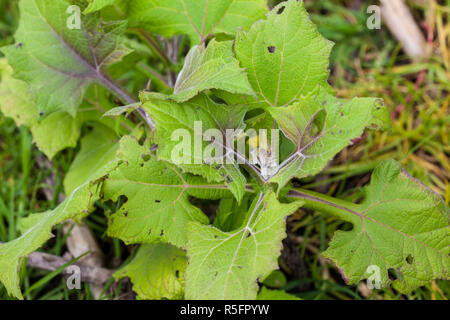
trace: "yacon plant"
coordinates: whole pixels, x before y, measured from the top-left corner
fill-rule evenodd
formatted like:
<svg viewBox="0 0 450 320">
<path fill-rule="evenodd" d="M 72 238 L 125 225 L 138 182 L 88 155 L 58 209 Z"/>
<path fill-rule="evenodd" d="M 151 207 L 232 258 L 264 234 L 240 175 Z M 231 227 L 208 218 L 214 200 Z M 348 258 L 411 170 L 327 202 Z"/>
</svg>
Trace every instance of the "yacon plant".
<svg viewBox="0 0 450 320">
<path fill-rule="evenodd" d="M 115 274 L 116 278 L 128 276 L 141 299 L 256 299 L 259 289 L 258 284 L 277 268 L 288 217 L 301 207 L 332 215 L 353 225 L 352 231 L 337 231 L 323 255 L 335 263 L 349 285 L 370 277 L 376 267 L 382 287 L 390 283 L 389 273 L 393 270 L 399 275 L 392 285 L 404 294 L 434 279 L 449 279 L 449 243 L 448 208 L 438 195 L 402 170 L 397 161 L 385 161 L 376 168 L 362 200 L 356 203 L 293 187 L 292 181 L 319 174 L 333 157 L 369 129 L 389 129 L 389 115 L 382 101 L 372 98 L 338 99 L 327 81 L 329 58 L 333 43 L 324 39 L 310 20 L 301 1 L 285 1 L 269 12 L 264 0 L 145 0 L 117 1 L 20 0 L 21 21 L 12 45 L 1 48 L 6 58 L 1 61 L 0 107 L 3 113 L 31 129 L 36 145 L 50 158 L 65 148 L 77 146 L 81 135 L 81 148 L 64 180 L 66 199 L 54 210 L 32 215 L 22 220 L 22 237 L 0 246 L 0 279 L 13 297 L 21 298 L 19 272 L 25 258 L 50 239 L 52 227 L 69 219 L 81 221 L 100 203 L 116 203 L 117 210 L 104 211 L 108 218 L 108 235 L 130 244 L 141 244 L 132 260 Z M 218 200 L 218 210 L 209 216 L 202 211 L 202 200 Z M 261 299 L 273 296 L 263 289 Z M 153 80 L 144 91 L 148 77 Z M 133 96 L 139 92 L 140 102 Z"/>
</svg>

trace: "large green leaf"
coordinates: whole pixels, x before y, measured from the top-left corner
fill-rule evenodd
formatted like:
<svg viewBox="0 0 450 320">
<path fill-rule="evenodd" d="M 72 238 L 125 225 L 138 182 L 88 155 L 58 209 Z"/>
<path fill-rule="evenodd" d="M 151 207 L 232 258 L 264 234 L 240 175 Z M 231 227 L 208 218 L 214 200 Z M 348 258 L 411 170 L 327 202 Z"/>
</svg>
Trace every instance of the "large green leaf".
<svg viewBox="0 0 450 320">
<path fill-rule="evenodd" d="M 205 49 L 203 44 L 195 46 L 191 49 L 186 58 L 184 66 L 178 77 L 174 90 L 174 94 L 170 97 L 178 102 L 183 102 L 193 97 L 202 91 L 209 89 L 221 89 L 232 93 L 241 94 L 252 94 L 252 89 L 248 81 L 245 71 L 239 67 L 238 61 L 234 58 L 232 49 L 233 41 L 217 42 L 213 39 Z"/>
<path fill-rule="evenodd" d="M 249 101 L 253 105 L 263 107 L 275 107 L 289 105 L 302 95 L 307 94 L 318 85 L 328 88 L 327 84 L 329 57 L 332 46 L 331 42 L 323 38 L 309 18 L 302 1 L 290 0 L 279 5 L 270 12 L 267 19 L 256 22 L 248 32 L 242 31 L 238 32 L 235 47 L 236 55 L 242 67 L 247 69 L 249 80 L 258 97 L 257 101 Z"/>
<path fill-rule="evenodd" d="M 117 278 L 129 277 L 133 284 L 133 290 L 138 294 L 138 299 L 151 300 L 160 300 L 164 299 L 175 300 L 184 298 L 184 275 L 187 265 L 187 261 L 185 252 L 171 245 L 161 243 L 152 245 L 142 245 L 138 250 L 137 254 L 130 263 L 113 275 Z"/>
<path fill-rule="evenodd" d="M 0 83 L 0 95 L 2 98 L 0 101 L 0 110 L 8 117 L 13 118 L 18 126 L 24 125 L 30 128 L 33 134 L 33 139 L 39 149 L 47 155 L 51 159 L 60 151 L 68 147 L 75 147 L 80 136 L 81 124 L 80 117 L 74 118 L 66 112 L 61 111 L 52 114 L 48 117 L 41 121 L 38 121 L 38 116 L 37 107 L 32 98 L 29 92 L 29 86 L 23 81 L 16 79 L 11 76 L 12 71 L 8 65 L 3 64 L 2 79 Z"/>
<path fill-rule="evenodd" d="M 158 145 L 158 158 L 173 163 L 187 171 L 204 177 L 211 182 L 225 182 L 238 200 L 241 200 L 245 192 L 246 179 L 241 172 L 235 158 L 235 149 L 227 145 L 227 129 L 243 129 L 245 125 L 243 120 L 247 110 L 246 106 L 236 106 L 232 107 L 214 102 L 207 96 L 202 94 L 184 103 L 177 103 L 158 96 L 154 94 L 143 94 L 141 98 L 144 102 L 143 107 L 156 123 L 155 141 Z M 213 129 L 220 135 L 214 142 L 206 141 L 206 134 Z M 223 150 L 222 155 L 207 151 L 215 148 Z"/>
<path fill-rule="evenodd" d="M 372 181 L 365 191 L 366 196 L 363 202 L 350 208 L 338 207 L 340 218 L 352 223 L 354 227 L 352 231 L 338 231 L 333 238 L 324 256 L 330 258 L 342 269 L 342 274 L 350 285 L 366 278 L 372 278 L 376 284 L 377 270 L 379 277 L 379 285 L 386 286 L 390 281 L 388 274 L 390 269 L 397 271 L 399 278 L 393 282 L 394 287 L 401 292 L 407 293 L 414 289 L 427 283 L 433 279 L 450 279 L 450 261 L 449 257 L 450 249 L 449 209 L 441 198 L 430 189 L 403 171 L 398 163 L 394 161 L 386 161 L 376 168 L 372 176 Z"/>
<path fill-rule="evenodd" d="M 296 146 L 295 152 L 279 166 L 279 171 L 272 177 L 271 182 L 278 183 L 281 189 L 292 177 L 302 178 L 319 173 L 335 155 L 345 147 L 350 144 L 352 140 L 361 136 L 367 127 L 382 129 L 388 128 L 390 123 L 389 114 L 381 100 L 373 98 L 355 98 L 351 100 L 340 100 L 329 94 L 322 88 L 318 88 L 313 92 L 306 96 L 299 97 L 299 101 L 287 107 L 277 108 L 269 108 L 270 112 L 283 132 Z"/>
<path fill-rule="evenodd" d="M 117 169 L 111 172 L 104 185 L 104 198 L 116 201 L 122 196 L 126 196 L 126 201 L 117 212 L 111 215 L 109 220 L 108 235 L 119 238 L 127 243 L 154 243 L 162 241 L 181 247 L 186 246 L 186 226 L 188 222 L 195 221 L 202 223 L 208 223 L 208 219 L 201 210 L 189 202 L 189 195 L 199 198 L 214 199 L 231 196 L 223 184 L 208 184 L 204 179 L 184 174 L 173 165 L 162 161 L 156 161 L 148 144 L 140 145 L 135 138 L 127 136 L 122 139 L 118 157 L 122 162 Z"/>
<path fill-rule="evenodd" d="M 121 36 L 126 27 L 124 22 L 100 24 L 100 19 L 96 14 L 82 15 L 80 27 L 68 28 L 70 16 L 67 11 L 72 2 L 67 0 L 20 0 L 20 7 L 21 17 L 19 27 L 15 35 L 16 44 L 1 48 L 15 72 L 15 77 L 25 81 L 29 84 L 37 105 L 38 112 L 43 116 L 56 111 L 65 111 L 74 116 L 87 88 L 93 83 L 97 82 L 115 91 L 119 90 L 107 77 L 104 72 L 108 65 L 119 60 L 124 55 L 130 51 L 121 45 Z"/>
<path fill-rule="evenodd" d="M 68 112 L 61 111 L 53 113 L 39 122 L 37 107 L 32 98 L 29 92 L 30 87 L 24 81 L 16 79 L 12 77 L 12 70 L 6 62 L 3 58 L 0 62 L 0 73 L 2 77 L 0 84 L 0 110 L 8 117 L 12 118 L 18 126 L 24 125 L 30 128 L 33 135 L 33 140 L 38 148 L 51 160 L 59 151 L 71 147 L 76 147 L 80 136 L 83 123 L 87 121 L 92 121 L 101 122 L 108 126 L 114 127 L 114 121 L 110 119 L 101 119 L 103 110 L 99 106 L 95 106 L 88 103 L 83 104 L 74 119 Z M 96 101 L 95 104 L 102 103 L 104 110 L 111 108 L 111 104 L 102 96 L 103 91 L 96 87 L 91 88 L 86 95 Z"/>
<path fill-rule="evenodd" d="M 167 37 L 171 37 L 177 34 L 185 34 L 189 36 L 192 45 L 197 44 L 211 36 L 222 33 L 230 35 L 234 35 L 238 28 L 248 29 L 254 21 L 264 18 L 267 7 L 265 0 L 131 0 L 129 6 L 129 18 L 132 23 L 140 25 L 144 27 L 151 32 L 160 34 Z"/>
<path fill-rule="evenodd" d="M 282 245 L 281 241 L 286 236 L 285 229 L 285 220 L 286 216 L 293 213 L 303 202 L 298 202 L 287 204 L 280 204 L 272 192 L 258 196 L 251 207 L 244 222 L 241 227 L 231 232 L 224 232 L 212 226 L 205 226 L 198 223 L 188 223 L 188 249 L 189 265 L 186 272 L 186 299 L 218 299 L 222 300 L 245 299 L 255 299 L 257 295 L 257 280 L 262 278 L 270 272 L 278 267 L 277 259 L 281 251 Z"/>
<path fill-rule="evenodd" d="M 20 289 L 19 271 L 22 264 L 23 259 L 33 252 L 38 249 L 48 240 L 52 237 L 51 231 L 54 226 L 66 220 L 73 219 L 80 220 L 88 214 L 93 204 L 100 197 L 100 189 L 97 185 L 102 177 L 115 166 L 114 160 L 101 168 L 92 175 L 90 179 L 76 189 L 54 210 L 43 213 L 31 215 L 23 221 L 23 235 L 16 239 L 5 244 L 0 244 L 0 280 L 6 287 L 10 295 L 23 299 Z"/>
</svg>

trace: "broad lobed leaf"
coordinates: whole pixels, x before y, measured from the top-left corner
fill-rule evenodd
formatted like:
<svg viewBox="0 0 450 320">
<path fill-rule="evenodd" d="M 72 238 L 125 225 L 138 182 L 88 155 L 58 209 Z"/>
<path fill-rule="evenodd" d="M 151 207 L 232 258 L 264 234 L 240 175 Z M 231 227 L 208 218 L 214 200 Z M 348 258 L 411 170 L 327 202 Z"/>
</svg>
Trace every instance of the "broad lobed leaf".
<svg viewBox="0 0 450 320">
<path fill-rule="evenodd" d="M 187 171 L 204 177 L 211 182 L 225 182 L 238 200 L 241 200 L 245 192 L 246 179 L 241 172 L 234 158 L 234 149 L 227 146 L 226 129 L 243 129 L 245 125 L 243 120 L 247 110 L 246 106 L 229 106 L 215 103 L 207 96 L 202 94 L 184 103 L 177 103 L 169 100 L 164 96 L 159 96 L 151 93 L 140 95 L 144 102 L 143 107 L 156 123 L 155 141 L 158 145 L 157 158 L 173 163 Z M 222 135 L 213 142 L 206 140 L 205 134 L 211 129 L 215 129 Z M 224 149 L 223 154 L 219 156 L 214 149 Z"/>
<path fill-rule="evenodd" d="M 107 87 L 114 86 L 104 73 L 106 66 L 119 60 L 130 51 L 121 44 L 121 37 L 127 25 L 123 22 L 101 24 L 97 14 L 82 15 L 80 25 L 69 28 L 69 15 L 67 11 L 72 2 L 68 0 L 21 0 L 19 4 L 21 15 L 19 27 L 15 35 L 16 44 L 1 49 L 15 71 L 14 76 L 27 82 L 30 86 L 39 114 L 45 116 L 56 111 L 66 111 L 74 117 L 86 91 L 91 84 L 100 83 Z"/>
<path fill-rule="evenodd" d="M 361 136 L 366 128 L 388 129 L 390 125 L 389 113 L 380 99 L 370 98 L 356 98 L 349 100 L 340 100 L 329 94 L 322 88 L 317 88 L 310 95 L 300 97 L 299 101 L 287 107 L 268 109 L 282 131 L 296 146 L 295 152 L 281 164 L 279 170 L 270 181 L 278 184 L 281 189 L 288 181 L 295 177 L 299 179 L 319 173 L 335 155 L 357 138 Z"/>
<path fill-rule="evenodd" d="M 406 293 L 435 279 L 450 279 L 450 244 L 449 209 L 441 197 L 402 170 L 399 164 L 393 160 L 382 163 L 374 172 L 372 176 L 372 181 L 365 191 L 366 197 L 362 203 L 351 208 L 341 209 L 341 218 L 352 223 L 354 227 L 352 231 L 338 231 L 333 238 L 324 256 L 333 260 L 341 269 L 346 281 L 351 284 L 370 277 L 376 280 L 377 274 L 381 285 L 386 286 L 390 281 L 388 274 L 391 269 L 399 272 L 399 278 L 393 282 L 394 287 L 401 292 Z"/>
<path fill-rule="evenodd" d="M 285 230 L 285 218 L 301 206 L 303 202 L 296 202 L 288 204 L 281 204 L 277 199 L 274 193 L 268 192 L 257 197 L 250 209 L 244 222 L 238 229 L 228 232 L 224 232 L 214 227 L 193 223 L 188 223 L 188 251 L 189 263 L 186 273 L 186 299 L 218 299 L 223 300 L 246 299 L 255 299 L 257 295 L 257 280 L 262 278 L 273 270 L 278 268 L 277 258 L 280 254 L 282 246 L 281 242 L 286 235 Z"/>
<path fill-rule="evenodd" d="M 327 81 L 329 72 L 328 67 L 332 43 L 325 39 L 317 30 L 316 26 L 311 22 L 305 9 L 302 1 L 290 0 L 280 4 L 269 13 L 266 20 L 255 22 L 248 32 L 244 31 L 238 32 L 235 45 L 235 52 L 241 66 L 246 69 L 250 83 L 258 99 L 246 98 L 253 107 L 275 107 L 289 105 L 301 96 L 311 92 L 316 86 L 320 85 L 330 91 Z"/>
<path fill-rule="evenodd" d="M 118 159 L 122 162 L 117 169 L 111 172 L 104 185 L 104 196 L 105 200 L 111 199 L 116 202 L 121 196 L 126 196 L 126 201 L 117 212 L 112 214 L 109 219 L 108 235 L 118 238 L 127 243 L 149 243 L 166 242 L 179 247 L 186 247 L 186 227 L 189 222 L 196 221 L 202 223 L 208 223 L 208 219 L 202 211 L 189 202 L 189 195 L 199 198 L 214 199 L 231 196 L 226 190 L 224 184 L 217 184 L 209 183 L 203 179 L 182 173 L 175 165 L 162 161 L 157 161 L 152 153 L 148 144 L 140 145 L 135 138 L 126 136 L 121 141 Z"/>
</svg>

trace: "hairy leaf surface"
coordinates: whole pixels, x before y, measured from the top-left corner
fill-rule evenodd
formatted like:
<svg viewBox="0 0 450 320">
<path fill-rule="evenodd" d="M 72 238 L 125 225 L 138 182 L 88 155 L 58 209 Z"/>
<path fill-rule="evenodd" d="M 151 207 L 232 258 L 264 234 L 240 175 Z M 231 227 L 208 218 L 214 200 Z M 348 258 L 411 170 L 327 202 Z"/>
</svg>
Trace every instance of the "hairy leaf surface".
<svg viewBox="0 0 450 320">
<path fill-rule="evenodd" d="M 372 98 L 355 98 L 351 100 L 340 100 L 329 94 L 322 88 L 318 88 L 308 96 L 300 97 L 299 101 L 288 107 L 278 108 L 270 108 L 269 110 L 283 132 L 296 146 L 295 152 L 285 162 L 281 164 L 278 172 L 270 181 L 278 183 L 281 189 L 292 177 L 302 178 L 319 173 L 335 155 L 345 147 L 350 144 L 352 140 L 361 136 L 367 126 L 382 129 L 388 128 L 390 123 L 389 115 L 381 100 Z"/>
<path fill-rule="evenodd" d="M 208 219 L 202 211 L 189 202 L 189 196 L 212 199 L 230 196 L 223 184 L 211 184 L 200 178 L 184 174 L 174 165 L 161 161 L 156 161 L 147 144 L 142 146 L 132 137 L 127 136 L 122 139 L 118 157 L 122 162 L 117 169 L 110 173 L 109 178 L 105 181 L 104 190 L 105 199 L 110 199 L 117 201 L 120 196 L 125 196 L 127 200 L 116 213 L 111 215 L 108 230 L 110 236 L 119 238 L 127 243 L 147 243 L 166 242 L 183 248 L 186 244 L 186 226 L 188 222 L 195 221 L 202 223 L 208 223 Z"/>
<path fill-rule="evenodd" d="M 354 230 L 347 232 L 337 231 L 324 255 L 334 261 L 342 270 L 343 275 L 348 283 L 352 284 L 369 277 L 379 275 L 380 284 L 384 286 L 390 282 L 388 274 L 390 269 L 399 272 L 399 278 L 393 282 L 394 287 L 400 291 L 406 293 L 435 279 L 449 279 L 450 258 L 449 260 L 450 245 L 449 210 L 442 199 L 430 189 L 403 171 L 398 163 L 394 161 L 386 161 L 376 168 L 372 176 L 372 181 L 365 191 L 366 195 L 364 202 L 351 208 L 342 208 L 340 217 L 354 224 Z"/>
<path fill-rule="evenodd" d="M 302 1 L 290 0 L 279 5 L 270 12 L 267 19 L 256 22 L 248 32 L 242 31 L 237 33 L 235 48 L 236 55 L 242 67 L 246 69 L 251 84 L 257 95 L 258 100 L 250 101 L 253 106 L 266 107 L 273 107 L 289 105 L 302 95 L 309 93 L 318 85 L 329 88 L 327 81 L 329 58 L 332 46 L 331 42 L 322 37 L 314 24 L 310 21 Z"/>
<path fill-rule="evenodd" d="M 255 299 L 257 295 L 257 280 L 262 278 L 273 270 L 278 268 L 277 259 L 281 251 L 282 246 L 281 241 L 286 236 L 285 229 L 285 220 L 286 216 L 293 213 L 303 202 L 296 202 L 289 204 L 280 204 L 273 192 L 260 196 L 255 200 L 248 213 L 245 222 L 240 228 L 230 232 L 224 232 L 214 227 L 201 225 L 197 223 L 188 223 L 188 247 L 189 265 L 186 272 L 186 299 L 221 299 L 225 300 L 242 299 Z"/>
<path fill-rule="evenodd" d="M 33 135 L 33 140 L 38 148 L 51 160 L 56 154 L 65 149 L 70 147 L 72 148 L 76 147 L 80 136 L 83 123 L 87 121 L 92 121 L 101 122 L 106 126 L 114 127 L 114 122 L 110 119 L 101 119 L 102 113 L 101 108 L 85 103 L 79 110 L 75 118 L 65 111 L 54 112 L 44 119 L 39 120 L 37 107 L 29 91 L 30 89 L 29 85 L 25 82 L 12 77 L 12 70 L 5 60 L 0 60 L 0 73 L 2 77 L 0 84 L 0 110 L 8 117 L 12 118 L 18 126 L 24 125 L 30 128 Z M 97 101 L 95 104 L 102 103 L 104 109 L 108 109 L 111 105 L 102 95 L 103 91 L 99 90 L 96 86 L 87 92 L 87 97 Z M 75 185 L 73 189 L 79 185 Z"/>
</svg>

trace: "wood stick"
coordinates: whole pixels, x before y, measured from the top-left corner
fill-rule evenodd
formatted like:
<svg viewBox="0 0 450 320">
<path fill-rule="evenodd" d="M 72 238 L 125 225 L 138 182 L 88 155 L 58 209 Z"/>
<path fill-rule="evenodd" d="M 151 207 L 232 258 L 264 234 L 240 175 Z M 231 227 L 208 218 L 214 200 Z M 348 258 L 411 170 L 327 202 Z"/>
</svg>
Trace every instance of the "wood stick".
<svg viewBox="0 0 450 320">
<path fill-rule="evenodd" d="M 402 45 L 405 53 L 414 59 L 419 59 L 427 56 L 429 51 L 427 47 L 425 39 L 411 13 L 403 0 L 380 0 L 381 4 L 381 13 L 384 20 L 390 31 L 394 36 Z"/>
</svg>

